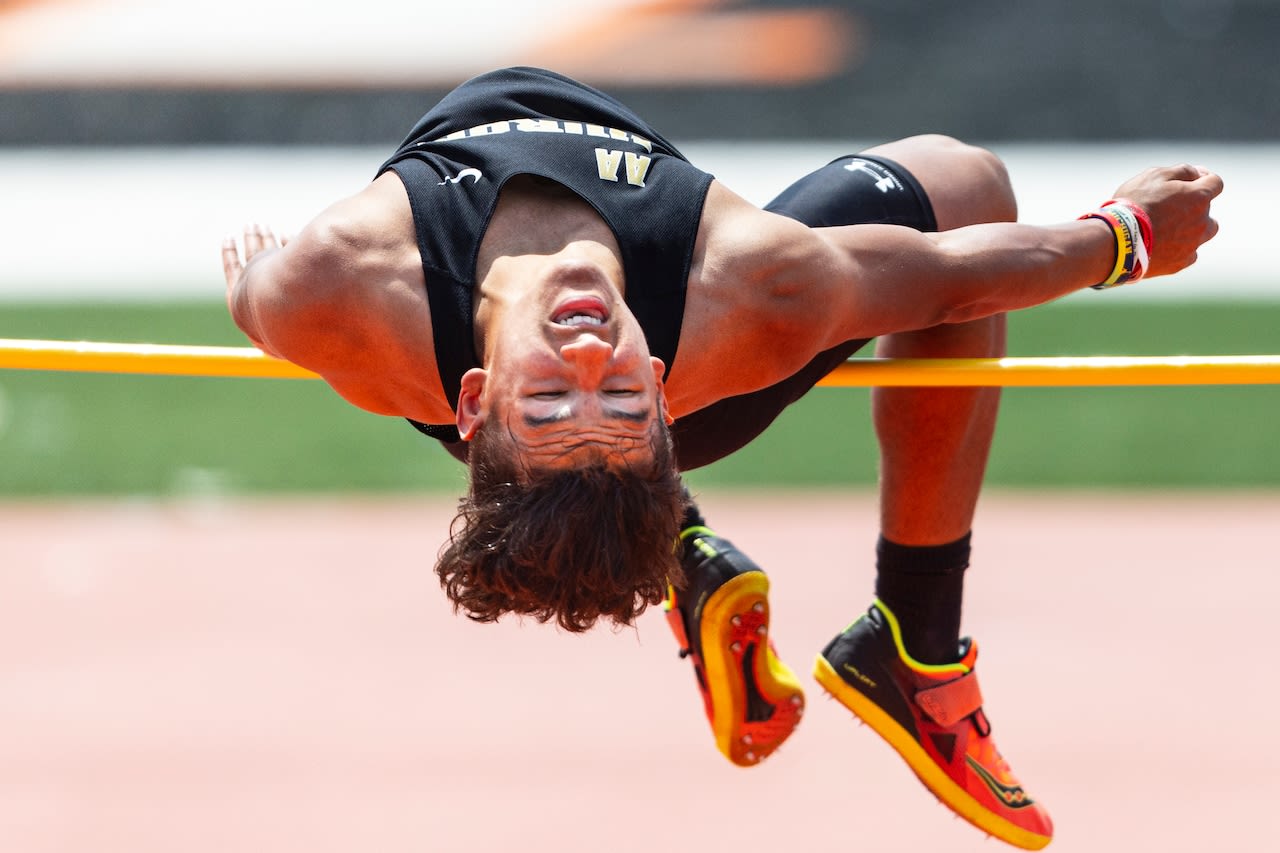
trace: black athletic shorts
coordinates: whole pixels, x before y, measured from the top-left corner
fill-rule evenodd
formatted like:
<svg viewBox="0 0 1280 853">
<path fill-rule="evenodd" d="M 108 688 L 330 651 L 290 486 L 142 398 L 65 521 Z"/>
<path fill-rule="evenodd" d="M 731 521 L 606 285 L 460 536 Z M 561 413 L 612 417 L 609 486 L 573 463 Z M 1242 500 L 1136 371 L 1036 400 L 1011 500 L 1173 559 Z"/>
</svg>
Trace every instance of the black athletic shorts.
<svg viewBox="0 0 1280 853">
<path fill-rule="evenodd" d="M 797 181 L 764 208 L 814 227 L 860 224 L 895 224 L 927 232 L 938 230 L 929 199 L 916 179 L 901 165 L 882 157 L 863 155 L 843 156 Z M 678 465 L 682 472 L 701 467 L 732 454 L 760 435 L 784 409 L 805 395 L 816 383 L 867 343 L 868 339 L 850 341 L 818 354 L 804 368 L 786 380 L 755 392 L 725 399 L 677 420 L 672 429 Z"/>
</svg>

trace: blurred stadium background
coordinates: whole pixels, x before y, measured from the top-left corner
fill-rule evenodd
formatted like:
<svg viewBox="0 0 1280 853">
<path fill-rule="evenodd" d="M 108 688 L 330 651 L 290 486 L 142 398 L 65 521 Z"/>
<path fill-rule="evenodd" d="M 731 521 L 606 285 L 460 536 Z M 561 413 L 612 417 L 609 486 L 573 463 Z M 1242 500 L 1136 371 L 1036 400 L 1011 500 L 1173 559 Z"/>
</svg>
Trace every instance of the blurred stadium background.
<svg viewBox="0 0 1280 853">
<path fill-rule="evenodd" d="M 1280 3 L 1269 0 L 1139 0 L 1135 2 L 806 2 L 802 0 L 544 0 L 474 0 L 454 12 L 397 0 L 314 7 L 246 0 L 44 0 L 0 5 L 0 337 L 237 344 L 243 341 L 222 313 L 216 243 L 248 220 L 294 229 L 326 204 L 360 187 L 414 119 L 453 84 L 503 64 L 546 64 L 614 92 L 651 118 L 699 164 L 761 204 L 796 175 L 856 146 L 927 130 L 947 133 L 994 147 L 1011 167 L 1025 221 L 1066 219 L 1100 202 L 1117 183 L 1147 165 L 1184 161 L 1204 163 L 1223 174 L 1229 188 L 1218 209 L 1223 232 L 1188 273 L 1121 292 L 1081 294 L 1014 318 L 1011 344 L 1016 355 L 1275 353 L 1280 315 L 1268 228 L 1280 184 L 1280 75 L 1272 57 L 1280 32 Z M 0 495 L 170 494 L 199 489 L 234 492 L 457 490 L 462 474 L 439 449 L 399 424 L 351 410 L 318 383 L 54 375 L 0 372 Z M 1280 458 L 1272 444 L 1280 391 L 1270 388 L 1019 390 L 1009 392 L 990 476 L 995 486 L 1273 487 L 1280 484 Z M 699 484 L 865 486 L 875 479 L 865 391 L 817 391 L 748 451 L 692 478 Z"/>
<path fill-rule="evenodd" d="M 712 752 L 686 664 L 677 660 L 660 613 L 647 613 L 635 630 L 571 637 L 510 622 L 482 627 L 451 615 L 428 567 L 464 479 L 461 467 L 403 423 L 355 411 L 319 382 L 87 375 L 0 370 L 0 851 L 424 851 L 595 850 L 847 849 L 852 840 L 871 849 L 996 849 L 934 804 L 889 752 L 816 700 L 801 735 L 765 768 L 743 775 Z M 1280 353 L 1280 284 L 1271 255 L 1275 198 L 1280 198 L 1280 0 L 472 0 L 459 4 L 398 0 L 301 4 L 267 0 L 0 0 L 0 337 L 245 345 L 223 309 L 218 241 L 250 220 L 289 230 L 366 181 L 416 117 L 458 81 L 501 64 L 549 65 L 619 94 L 728 185 L 759 203 L 814 166 L 864 144 L 931 130 L 989 145 L 1007 160 L 1026 221 L 1057 222 L 1093 207 L 1144 166 L 1188 160 L 1215 168 L 1228 184 L 1216 210 L 1223 230 L 1188 273 L 1118 291 L 1080 294 L 1011 318 L 1012 351 L 1020 356 Z M 1275 727 L 1216 724 L 1231 685 L 1256 685 L 1256 660 L 1274 646 L 1274 520 L 1280 493 L 1280 387 L 1012 389 L 1006 393 L 965 616 L 984 644 L 984 688 L 999 707 L 1000 742 L 1061 826 L 1054 850 L 1231 850 L 1261 847 L 1255 829 L 1277 794 Z M 689 479 L 713 500 L 715 522 L 773 572 L 776 633 L 797 669 L 866 598 L 875 532 L 875 454 L 865 390 L 814 391 L 751 448 Z"/>
</svg>

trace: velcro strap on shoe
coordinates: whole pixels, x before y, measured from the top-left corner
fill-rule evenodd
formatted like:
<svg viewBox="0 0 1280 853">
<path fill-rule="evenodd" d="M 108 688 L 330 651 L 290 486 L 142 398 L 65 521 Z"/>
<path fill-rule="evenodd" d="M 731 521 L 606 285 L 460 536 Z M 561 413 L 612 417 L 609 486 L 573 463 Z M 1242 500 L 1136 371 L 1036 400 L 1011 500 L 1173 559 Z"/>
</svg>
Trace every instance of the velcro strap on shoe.
<svg viewBox="0 0 1280 853">
<path fill-rule="evenodd" d="M 935 687 L 924 689 L 916 693 L 914 698 L 919 707 L 936 723 L 944 727 L 949 727 L 980 710 L 984 703 L 975 673 L 971 671 L 963 676 Z"/>
</svg>

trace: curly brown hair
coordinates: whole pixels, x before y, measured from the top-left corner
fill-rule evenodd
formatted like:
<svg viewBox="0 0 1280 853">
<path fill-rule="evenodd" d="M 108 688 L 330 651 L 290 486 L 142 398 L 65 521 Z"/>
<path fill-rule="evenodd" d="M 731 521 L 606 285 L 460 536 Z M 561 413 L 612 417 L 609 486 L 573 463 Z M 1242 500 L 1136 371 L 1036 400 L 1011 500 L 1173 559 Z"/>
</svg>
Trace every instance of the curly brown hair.
<svg viewBox="0 0 1280 853">
<path fill-rule="evenodd" d="M 451 526 L 450 537 L 439 556 L 435 570 L 454 609 L 479 622 L 494 622 L 507 613 L 531 616 L 543 623 L 553 620 L 569 632 L 584 632 L 604 617 L 619 626 L 630 625 L 650 605 L 662 602 L 669 582 L 680 588 L 685 582 L 675 547 L 688 500 L 675 466 L 670 433 L 659 418 L 649 436 L 653 462 L 642 469 L 613 470 L 601 461 L 575 469 L 529 470 L 520 465 L 518 450 L 497 430 L 481 429 L 469 446 L 470 487 Z"/>
</svg>

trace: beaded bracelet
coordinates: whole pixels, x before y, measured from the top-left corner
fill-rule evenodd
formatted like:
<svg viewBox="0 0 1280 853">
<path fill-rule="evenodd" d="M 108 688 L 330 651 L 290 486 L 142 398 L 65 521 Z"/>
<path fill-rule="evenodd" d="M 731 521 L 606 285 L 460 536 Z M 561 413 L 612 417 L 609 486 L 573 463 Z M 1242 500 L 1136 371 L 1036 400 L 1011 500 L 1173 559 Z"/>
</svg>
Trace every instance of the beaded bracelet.
<svg viewBox="0 0 1280 853">
<path fill-rule="evenodd" d="M 1107 222 L 1111 227 L 1116 240 L 1116 260 L 1111 275 L 1103 282 L 1093 285 L 1093 289 L 1104 289 L 1140 280 L 1149 268 L 1149 260 L 1154 243 L 1152 226 L 1149 216 L 1138 204 L 1126 199 L 1112 199 L 1103 203 L 1099 210 L 1082 215 L 1079 219 L 1097 218 Z"/>
</svg>

